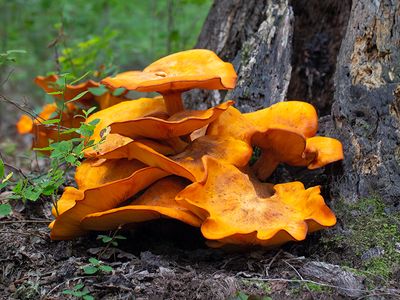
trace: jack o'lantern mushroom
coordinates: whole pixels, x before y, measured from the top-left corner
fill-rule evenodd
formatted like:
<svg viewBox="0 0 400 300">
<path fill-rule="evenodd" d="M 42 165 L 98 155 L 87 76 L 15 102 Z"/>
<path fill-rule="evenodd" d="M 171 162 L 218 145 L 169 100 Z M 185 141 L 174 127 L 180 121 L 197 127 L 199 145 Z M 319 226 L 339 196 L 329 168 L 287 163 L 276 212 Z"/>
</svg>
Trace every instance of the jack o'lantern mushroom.
<svg viewBox="0 0 400 300">
<path fill-rule="evenodd" d="M 343 159 L 343 150 L 340 142 L 335 139 L 326 137 L 314 137 L 317 131 L 318 125 L 318 121 L 316 112 L 313 106 L 307 103 L 298 101 L 289 101 L 287 102 L 281 102 L 262 110 L 246 114 L 242 114 L 236 109 L 231 107 L 217 120 L 209 125 L 207 130 L 207 134 L 223 136 L 233 136 L 261 149 L 261 156 L 253 166 L 254 171 L 257 173 L 259 179 L 264 180 L 270 176 L 280 162 L 295 166 L 306 166 L 310 169 L 314 169 L 339 160 Z"/>
<path fill-rule="evenodd" d="M 163 217 L 176 219 L 193 226 L 200 227 L 201 221 L 198 217 L 175 201 L 175 196 L 187 186 L 188 182 L 182 178 L 173 176 L 169 176 L 156 182 L 147 189 L 141 196 L 134 200 L 130 204 L 117 208 L 111 209 L 106 211 L 93 213 L 86 216 L 81 223 L 82 228 L 89 230 L 109 230 L 116 229 L 123 225 L 128 224 L 149 221 Z"/>
<path fill-rule="evenodd" d="M 180 52 L 164 57 L 154 62 L 148 66 L 142 71 L 130 71 L 118 74 L 114 77 L 107 77 L 100 82 L 114 89 L 119 88 L 123 88 L 140 92 L 158 92 L 163 96 L 168 114 L 171 116 L 180 111 L 184 110 L 181 94 L 186 91 L 194 88 L 207 89 L 230 89 L 234 88 L 237 76 L 233 66 L 229 63 L 223 62 L 213 51 L 202 49 L 194 49 Z"/>
<path fill-rule="evenodd" d="M 100 95 L 95 95 L 93 89 L 100 87 L 100 83 L 92 80 L 88 80 L 78 84 L 67 84 L 63 90 L 64 94 L 54 94 L 53 96 L 59 99 L 63 98 L 66 101 L 72 100 L 73 98 L 86 91 L 90 92 L 83 94 L 79 99 L 75 100 L 85 106 L 90 107 L 96 102 L 101 110 L 112 106 L 126 100 L 124 97 L 128 91 L 123 91 L 119 96 L 115 96 L 111 93 L 105 89 Z M 59 76 L 53 74 L 48 76 L 37 76 L 35 79 L 35 83 L 40 87 L 47 93 L 59 92 L 56 86 L 59 79 Z"/>
<path fill-rule="evenodd" d="M 310 224 L 313 230 L 333 225 L 337 222 L 335 216 L 325 204 L 318 187 L 304 189 L 303 183 L 295 182 L 275 185 L 272 189 L 270 184 L 264 184 L 252 181 L 250 177 L 232 165 L 221 162 L 211 157 L 204 157 L 207 175 L 203 181 L 194 183 L 189 186 L 177 195 L 176 200 L 193 212 L 201 219 L 206 220 L 202 223 L 201 230 L 204 236 L 208 239 L 224 243 L 261 245 L 265 246 L 280 244 L 293 240 L 299 241 L 305 239 Z"/>
<path fill-rule="evenodd" d="M 78 128 L 84 120 L 82 117 L 76 117 L 76 115 L 82 112 L 72 103 L 67 103 L 66 108 L 62 115 L 56 114 L 58 111 L 56 104 L 52 103 L 44 106 L 42 110 L 35 119 L 27 115 L 22 115 L 16 125 L 18 133 L 22 135 L 27 134 L 33 135 L 32 146 L 34 148 L 44 148 L 49 146 L 49 140 L 57 141 L 62 140 L 67 140 L 75 137 L 79 137 L 79 135 L 75 133 L 64 134 L 60 134 L 58 129 L 59 129 L 57 124 L 42 124 L 42 122 L 54 119 L 61 119 L 59 124 L 61 129 Z M 48 153 L 44 151 L 43 153 Z"/>
<path fill-rule="evenodd" d="M 80 225 L 81 220 L 86 216 L 92 213 L 104 211 L 114 208 L 129 198 L 133 196 L 153 183 L 158 180 L 169 175 L 166 171 L 153 167 L 143 167 L 142 163 L 135 161 L 126 161 L 124 165 L 133 164 L 131 175 L 114 181 L 105 183 L 94 187 L 87 184 L 85 185 L 90 187 L 83 190 L 71 187 L 67 187 L 53 209 L 53 214 L 56 218 L 49 226 L 51 229 L 50 237 L 54 240 L 70 239 L 74 237 L 82 235 L 86 232 Z"/>
</svg>

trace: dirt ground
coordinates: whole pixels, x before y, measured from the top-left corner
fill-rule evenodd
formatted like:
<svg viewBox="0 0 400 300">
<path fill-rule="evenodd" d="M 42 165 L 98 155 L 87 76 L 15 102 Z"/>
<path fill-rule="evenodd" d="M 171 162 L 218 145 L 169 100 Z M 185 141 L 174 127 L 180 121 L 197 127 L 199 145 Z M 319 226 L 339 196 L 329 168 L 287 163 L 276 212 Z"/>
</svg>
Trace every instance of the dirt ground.
<svg viewBox="0 0 400 300">
<path fill-rule="evenodd" d="M 364 278 L 342 267 L 321 261 L 323 257 L 329 258 L 329 253 L 320 253 L 321 249 L 317 246 L 321 234 L 313 234 L 304 243 L 290 244 L 278 249 L 208 249 L 198 230 L 175 222 L 164 220 L 148 223 L 131 230 L 118 232 L 129 239 L 121 241 L 117 247 L 108 247 L 96 238 L 96 233 L 71 241 L 50 241 L 47 227 L 50 207 L 48 203 L 37 203 L 26 206 L 15 207 L 14 215 L 0 220 L 0 299 L 71 299 L 62 292 L 82 283 L 95 299 L 399 299 L 400 290 L 395 289 L 395 281 L 384 288 L 369 288 L 364 285 Z M 111 273 L 102 272 L 92 275 L 86 275 L 82 267 L 88 264 L 89 257 L 96 257 L 113 268 Z"/>
</svg>

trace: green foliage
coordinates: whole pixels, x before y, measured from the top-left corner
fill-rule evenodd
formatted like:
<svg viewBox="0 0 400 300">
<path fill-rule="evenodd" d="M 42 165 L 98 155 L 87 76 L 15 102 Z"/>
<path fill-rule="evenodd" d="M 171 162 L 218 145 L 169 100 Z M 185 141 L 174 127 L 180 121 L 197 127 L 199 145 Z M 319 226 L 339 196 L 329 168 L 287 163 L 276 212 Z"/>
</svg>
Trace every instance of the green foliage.
<svg viewBox="0 0 400 300">
<path fill-rule="evenodd" d="M 36 149 L 33 150 L 50 151 L 50 169 L 44 174 L 37 175 L 35 174 L 30 174 L 22 177 L 17 181 L 12 190 L 12 194 L 8 199 L 27 201 L 36 201 L 43 197 L 51 197 L 57 212 L 56 200 L 59 188 L 64 184 L 67 172 L 72 168 L 80 165 L 80 162 L 84 155 L 84 150 L 88 148 L 97 146 L 94 141 L 90 139 L 99 120 L 93 120 L 89 123 L 81 122 L 80 128 L 65 129 L 61 127 L 62 119 L 62 113 L 67 102 L 61 100 L 58 113 L 59 118 L 44 121 L 41 123 L 50 126 L 55 126 L 59 137 L 64 134 L 74 133 L 78 133 L 81 137 L 68 140 L 51 141 L 48 147 Z M 52 94 L 64 95 L 67 79 L 70 75 L 69 72 L 61 75 L 59 79 L 53 86 L 58 90 Z M 83 115 L 80 115 L 85 121 L 96 108 L 91 108 L 87 110 L 83 110 Z M 8 203 L 1 206 L 0 213 L 5 214 L 11 210 Z M 85 95 L 87 91 L 81 93 L 68 102 L 76 101 Z M 103 142 L 106 136 L 105 134 L 99 143 Z M 1 185 L 8 183 L 7 178 Z M 0 163 L 0 174 L 2 169 Z M 75 80 L 80 80 L 82 77 Z"/>
<path fill-rule="evenodd" d="M 30 1 L 20 0 L 12 1 L 0 0 L 0 18 L 2 22 L 0 33 L 2 40 L 0 44 L 0 52 L 4 52 L 8 49 L 18 49 L 23 46 L 29 55 L 22 56 L 19 60 L 20 65 L 25 71 L 13 73 L 13 81 L 21 93 L 36 93 L 37 100 L 42 100 L 40 93 L 35 90 L 32 80 L 34 76 L 56 70 L 60 72 L 69 72 L 74 76 L 90 71 L 91 76 L 99 78 L 116 71 L 111 65 L 123 66 L 124 69 L 141 68 L 162 56 L 185 49 L 192 48 L 195 44 L 202 25 L 213 0 L 175 0 L 139 1 L 100 0 L 96 1 L 72 0 L 51 1 L 47 0 L 34 0 Z M 11 53 L 9 57 L 14 57 L 16 53 Z M 58 65 L 55 59 L 58 55 Z"/>
<path fill-rule="evenodd" d="M 62 292 L 65 295 L 69 295 L 86 300 L 94 300 L 94 297 L 90 295 L 90 293 L 88 289 L 83 285 L 85 284 L 77 284 L 71 289 L 67 289 Z"/>
<path fill-rule="evenodd" d="M 261 296 L 249 295 L 241 291 L 238 291 L 234 296 L 229 298 L 229 300 L 272 300 L 272 298 L 268 296 Z"/>
<path fill-rule="evenodd" d="M 5 188 L 6 188 L 9 183 L 10 179 L 12 178 L 13 174 L 12 172 L 6 175 L 5 172 L 5 168 L 3 160 L 0 157 L 0 191 Z M 12 212 L 11 205 L 8 203 L 3 203 L 5 204 L 0 204 L 0 217 L 6 216 L 10 214 Z"/>
<path fill-rule="evenodd" d="M 15 62 L 16 60 L 16 58 L 15 54 L 24 54 L 27 52 L 24 50 L 7 50 L 6 52 L 2 53 L 0 53 L 0 65 L 3 65 L 9 62 Z"/>
<path fill-rule="evenodd" d="M 86 275 L 91 275 L 95 274 L 99 272 L 110 273 L 114 270 L 113 269 L 111 266 L 105 264 L 97 259 L 92 257 L 93 258 L 89 258 L 89 264 L 82 267 L 82 269 Z"/>
<path fill-rule="evenodd" d="M 115 247 L 119 246 L 118 245 L 118 240 L 126 240 L 127 238 L 121 235 L 107 236 L 109 235 L 99 235 L 98 234 L 97 239 L 102 241 L 105 244 L 109 244 Z"/>
</svg>

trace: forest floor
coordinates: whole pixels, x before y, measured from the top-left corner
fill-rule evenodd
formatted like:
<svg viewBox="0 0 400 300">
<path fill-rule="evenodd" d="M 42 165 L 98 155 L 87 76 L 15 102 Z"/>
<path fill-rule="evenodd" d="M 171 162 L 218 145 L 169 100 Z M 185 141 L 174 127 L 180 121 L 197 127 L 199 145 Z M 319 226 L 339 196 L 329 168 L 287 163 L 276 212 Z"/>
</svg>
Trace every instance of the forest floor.
<svg viewBox="0 0 400 300">
<path fill-rule="evenodd" d="M 166 220 L 146 223 L 134 229 L 117 232 L 128 239 L 119 241 L 117 247 L 101 242 L 95 233 L 70 241 L 50 241 L 48 227 L 51 217 L 49 202 L 38 201 L 34 203 L 13 202 L 13 215 L 0 219 L 0 299 L 92 299 L 142 299 L 379 299 L 400 299 L 400 274 L 399 261 L 400 243 L 372 247 L 368 242 L 375 239 L 366 235 L 365 231 L 376 232 L 376 226 L 382 226 L 380 240 L 389 240 L 394 238 L 390 224 L 386 233 L 382 219 L 378 218 L 372 229 L 364 224 L 364 216 L 359 214 L 360 228 L 352 227 L 353 234 L 345 234 L 343 223 L 350 216 L 339 213 L 339 225 L 334 229 L 310 235 L 303 243 L 292 243 L 276 249 L 244 248 L 211 249 L 207 247 L 198 229 Z M 36 160 L 29 157 L 29 147 L 26 141 L 16 136 L 13 121 L 5 122 L 0 124 L 2 134 L 0 148 L 5 161 L 28 173 Z M 94 274 L 87 274 L 84 268 L 92 257 L 113 269 L 109 272 L 99 270 Z M 368 269 L 365 262 L 372 258 L 381 264 Z M 0 202 L 7 198 L 10 192 L 4 191 L 0 196 Z M 365 243 L 367 247 L 361 248 L 351 246 Z M 76 294 L 76 298 L 68 295 L 68 291 Z M 2 111 L 2 115 L 7 119 L 7 112 Z M 353 232 L 358 232 L 360 236 L 355 236 Z"/>
</svg>

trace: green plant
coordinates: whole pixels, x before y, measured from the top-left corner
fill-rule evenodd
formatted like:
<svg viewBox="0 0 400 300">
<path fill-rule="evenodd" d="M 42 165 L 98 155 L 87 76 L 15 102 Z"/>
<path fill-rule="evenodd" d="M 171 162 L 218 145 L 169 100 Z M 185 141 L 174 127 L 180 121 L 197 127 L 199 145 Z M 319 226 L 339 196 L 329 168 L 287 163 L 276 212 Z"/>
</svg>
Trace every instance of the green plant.
<svg viewBox="0 0 400 300">
<path fill-rule="evenodd" d="M 113 268 L 110 266 L 105 264 L 101 261 L 95 258 L 91 257 L 90 259 L 89 257 L 89 264 L 86 265 L 82 267 L 82 269 L 86 275 L 92 275 L 97 273 L 100 271 L 105 273 L 109 273 L 113 271 Z"/>
<path fill-rule="evenodd" d="M 99 120 L 97 119 L 87 123 L 85 122 L 89 116 L 97 107 L 93 107 L 87 110 L 82 110 L 83 114 L 74 116 L 83 118 L 79 128 L 63 128 L 62 124 L 63 113 L 66 109 L 67 104 L 78 100 L 84 96 L 89 91 L 84 91 L 69 101 L 65 101 L 64 94 L 66 87 L 69 74 L 62 74 L 54 85 L 56 91 L 48 94 L 55 95 L 60 95 L 61 99 L 56 102 L 58 110 L 57 112 L 58 118 L 42 121 L 41 124 L 55 127 L 57 131 L 57 141 L 50 141 L 49 147 L 39 148 L 33 148 L 37 151 L 50 151 L 50 168 L 46 173 L 40 174 L 32 174 L 21 176 L 12 188 L 12 195 L 8 197 L 10 200 L 35 201 L 39 199 L 51 199 L 57 212 L 57 206 L 56 201 L 59 188 L 65 183 L 66 175 L 71 168 L 76 167 L 80 165 L 80 161 L 84 156 L 84 150 L 91 147 L 95 147 L 104 141 L 106 135 L 97 143 L 90 139 L 93 133 L 95 127 Z M 63 134 L 77 133 L 81 136 L 67 140 L 59 140 Z M 74 84 L 82 79 L 89 74 L 88 73 L 70 82 L 69 84 Z M 4 183 L 10 182 L 8 179 Z M 5 211 L 7 207 L 3 205 Z"/>
<path fill-rule="evenodd" d="M 98 234 L 97 239 L 102 241 L 104 244 L 109 245 L 109 244 L 115 247 L 119 246 L 118 245 L 118 240 L 126 240 L 126 237 L 125 237 L 121 235 L 115 235 L 111 236 L 105 235 L 99 235 Z"/>
<path fill-rule="evenodd" d="M 94 297 L 90 295 L 90 293 L 88 289 L 83 285 L 85 284 L 77 284 L 71 289 L 67 289 L 62 292 L 62 294 L 67 295 L 69 295 L 86 300 L 94 300 Z"/>
<path fill-rule="evenodd" d="M 234 296 L 230 297 L 229 300 L 272 300 L 272 298 L 268 296 L 261 296 L 249 295 L 241 291 L 237 291 Z"/>
<path fill-rule="evenodd" d="M 27 52 L 24 50 L 7 50 L 6 52 L 2 53 L 0 53 L 0 65 L 6 64 L 6 63 L 10 62 L 14 62 L 16 61 L 16 57 L 15 54 L 24 54 Z"/>
<path fill-rule="evenodd" d="M 11 171 L 9 174 L 5 175 L 5 171 L 4 164 L 3 160 L 0 158 L 0 191 L 4 188 L 6 188 L 9 183 L 10 180 L 13 175 L 13 174 Z M 11 213 L 12 209 L 11 210 L 11 205 L 8 203 L 3 203 L 5 204 L 0 204 L 0 217 L 8 215 Z"/>
</svg>

